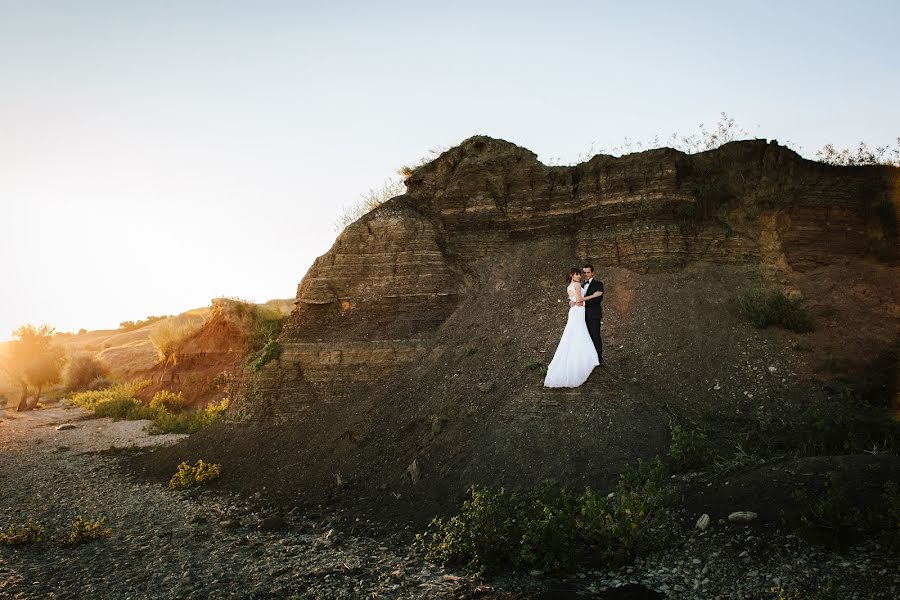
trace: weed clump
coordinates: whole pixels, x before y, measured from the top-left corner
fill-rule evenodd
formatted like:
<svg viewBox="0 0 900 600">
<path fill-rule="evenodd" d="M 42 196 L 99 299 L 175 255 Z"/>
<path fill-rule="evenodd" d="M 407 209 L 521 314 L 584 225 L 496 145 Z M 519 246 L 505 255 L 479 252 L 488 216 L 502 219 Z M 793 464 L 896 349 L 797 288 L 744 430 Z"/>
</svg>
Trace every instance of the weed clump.
<svg viewBox="0 0 900 600">
<path fill-rule="evenodd" d="M 108 537 L 112 534 L 112 530 L 106 526 L 107 522 L 104 517 L 96 519 L 87 519 L 79 515 L 73 521 L 70 529 L 68 533 L 59 537 L 56 541 L 61 545 L 71 547 L 106 537 Z"/>
<path fill-rule="evenodd" d="M 44 540 L 45 530 L 41 524 L 30 519 L 23 523 L 12 523 L 6 528 L 0 528 L 0 544 L 5 545 L 21 545 L 40 542 Z"/>
<path fill-rule="evenodd" d="M 220 473 L 221 465 L 217 464 L 206 463 L 200 458 L 194 467 L 186 462 L 180 463 L 177 471 L 168 482 L 169 489 L 184 489 L 213 480 L 219 477 Z"/>
</svg>

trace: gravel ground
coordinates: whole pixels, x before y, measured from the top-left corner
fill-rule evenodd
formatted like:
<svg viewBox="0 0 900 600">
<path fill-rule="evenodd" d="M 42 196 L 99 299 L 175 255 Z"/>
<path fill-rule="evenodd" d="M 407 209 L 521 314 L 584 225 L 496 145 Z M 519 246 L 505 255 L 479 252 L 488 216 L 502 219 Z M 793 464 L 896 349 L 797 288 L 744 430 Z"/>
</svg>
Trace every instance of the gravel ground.
<svg viewBox="0 0 900 600">
<path fill-rule="evenodd" d="M 47 542 L 16 547 L 0 546 L 0 598 L 429 598 L 458 597 L 471 583 L 409 555 L 406 544 L 397 539 L 346 535 L 331 526 L 332 517 L 323 513 L 315 518 L 286 515 L 280 531 L 257 531 L 258 523 L 266 516 L 255 504 L 220 494 L 170 491 L 160 484 L 138 483 L 119 470 L 115 456 L 96 452 L 116 447 L 145 446 L 179 439 L 174 435 L 150 436 L 145 431 L 148 421 L 120 422 L 91 418 L 79 408 L 61 406 L 20 414 L 0 410 L 0 528 L 32 518 L 44 524 L 49 536 L 67 529 L 75 516 L 106 517 L 113 532 L 111 537 L 67 549 Z M 75 429 L 56 431 L 59 423 L 74 423 Z"/>
<path fill-rule="evenodd" d="M 75 516 L 106 517 L 114 533 L 108 538 L 67 549 L 49 542 L 14 547 L 0 546 L 0 598 L 432 598 L 518 600 L 544 598 L 775 598 L 770 589 L 780 584 L 787 588 L 817 589 L 832 579 L 839 598 L 900 598 L 900 578 L 897 553 L 873 538 L 839 552 L 825 550 L 769 526 L 738 526 L 716 519 L 705 533 L 685 528 L 669 549 L 617 570 L 579 572 L 563 580 L 545 579 L 541 574 L 501 576 L 480 582 L 432 565 L 408 549 L 413 531 L 393 531 L 343 512 L 319 508 L 279 514 L 255 497 L 243 499 L 223 493 L 199 490 L 174 492 L 157 483 L 140 482 L 121 470 L 113 448 L 129 448 L 171 443 L 181 435 L 149 436 L 147 422 L 119 422 L 94 418 L 77 408 L 62 405 L 22 414 L 0 410 L 0 528 L 32 518 L 44 524 L 49 536 L 66 530 Z M 62 422 L 75 425 L 73 429 L 56 430 Z"/>
</svg>

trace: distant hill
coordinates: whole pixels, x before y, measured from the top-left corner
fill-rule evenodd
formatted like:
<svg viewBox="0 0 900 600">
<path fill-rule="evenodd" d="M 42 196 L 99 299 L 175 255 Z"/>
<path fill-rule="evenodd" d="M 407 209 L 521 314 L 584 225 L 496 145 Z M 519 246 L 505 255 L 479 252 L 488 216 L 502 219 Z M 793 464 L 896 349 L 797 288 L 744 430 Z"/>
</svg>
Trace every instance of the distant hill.
<svg viewBox="0 0 900 600">
<path fill-rule="evenodd" d="M 198 331 L 211 324 L 215 328 L 222 320 L 222 306 L 235 304 L 238 300 L 216 299 L 211 306 L 192 309 L 176 315 L 161 318 L 134 329 L 119 329 L 95 330 L 73 335 L 63 334 L 54 336 L 54 342 L 65 349 L 68 355 L 83 352 L 92 354 L 109 369 L 109 377 L 113 382 L 147 378 L 160 380 L 159 353 L 151 340 L 151 332 L 174 320 L 191 323 Z M 180 374 L 171 374 L 168 382 L 155 385 L 147 390 L 154 391 L 162 387 L 180 389 L 186 380 L 196 384 L 197 377 L 189 377 L 188 369 L 183 365 Z M 257 305 L 269 311 L 283 315 L 289 314 L 294 300 L 276 300 Z M 19 391 L 11 382 L 0 380 L 0 393 L 10 398 L 17 397 Z M 246 348 L 239 345 L 234 350 L 235 355 L 241 355 L 234 360 L 241 361 L 245 359 Z M 198 354 L 211 356 L 217 348 L 194 348 Z M 207 372 L 210 366 L 193 359 L 194 368 Z M 194 403 L 202 404 L 210 399 L 205 396 L 191 399 Z M 0 344 L 1 358 L 6 344 Z"/>
</svg>

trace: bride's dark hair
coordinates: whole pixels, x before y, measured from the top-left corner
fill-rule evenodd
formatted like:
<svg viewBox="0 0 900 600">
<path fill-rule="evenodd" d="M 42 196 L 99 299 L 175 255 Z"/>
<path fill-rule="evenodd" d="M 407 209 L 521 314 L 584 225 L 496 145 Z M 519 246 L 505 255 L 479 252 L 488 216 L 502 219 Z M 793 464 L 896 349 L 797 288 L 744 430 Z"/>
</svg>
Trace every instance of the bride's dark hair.
<svg viewBox="0 0 900 600">
<path fill-rule="evenodd" d="M 567 276 L 566 283 L 571 283 L 572 279 L 575 274 L 581 274 L 581 270 L 578 268 L 573 268 L 575 267 L 571 268 Z"/>
</svg>

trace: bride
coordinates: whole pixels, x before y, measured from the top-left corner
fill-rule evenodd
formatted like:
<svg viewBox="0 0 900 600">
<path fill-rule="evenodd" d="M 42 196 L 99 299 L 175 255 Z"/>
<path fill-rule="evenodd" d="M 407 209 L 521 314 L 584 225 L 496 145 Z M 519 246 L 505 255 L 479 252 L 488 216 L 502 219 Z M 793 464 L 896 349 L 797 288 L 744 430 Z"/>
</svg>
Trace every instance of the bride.
<svg viewBox="0 0 900 600">
<path fill-rule="evenodd" d="M 585 298 L 582 293 L 580 282 L 582 277 L 580 269 L 572 268 L 567 277 L 568 286 L 566 289 L 569 300 L 575 303 L 569 309 L 568 318 L 557 349 L 548 367 L 544 383 L 544 387 L 577 387 L 586 381 L 595 366 L 599 365 L 598 355 L 588 331 L 585 319 L 584 300 L 599 296 L 599 292 Z"/>
</svg>

